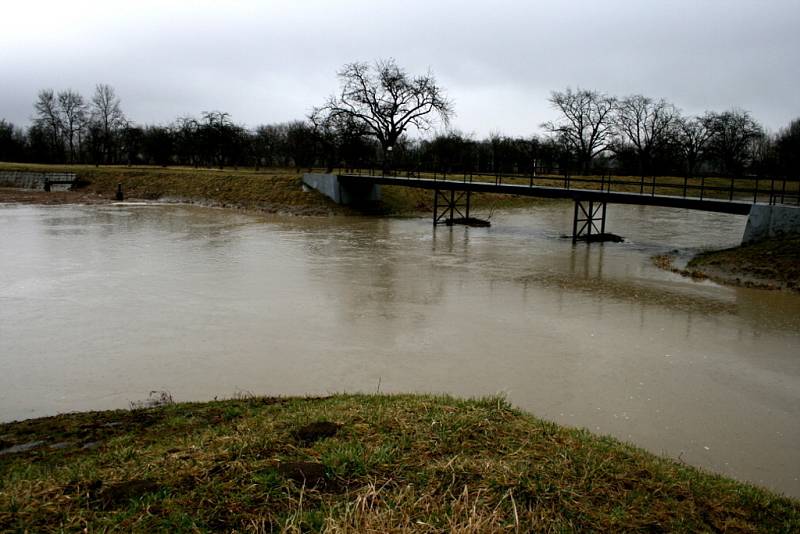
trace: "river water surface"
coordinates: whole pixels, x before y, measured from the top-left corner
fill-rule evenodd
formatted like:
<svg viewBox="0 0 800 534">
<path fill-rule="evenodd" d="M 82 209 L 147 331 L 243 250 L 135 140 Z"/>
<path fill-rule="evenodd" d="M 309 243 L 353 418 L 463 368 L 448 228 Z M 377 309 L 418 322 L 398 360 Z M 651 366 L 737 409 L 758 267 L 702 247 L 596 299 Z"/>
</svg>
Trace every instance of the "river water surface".
<svg viewBox="0 0 800 534">
<path fill-rule="evenodd" d="M 610 206 L 608 229 L 628 238 L 624 244 L 573 245 L 559 236 L 571 228 L 572 206 L 564 202 L 548 202 L 528 209 L 495 214 L 489 229 L 432 227 L 426 218 L 268 218 L 187 206 L 125 205 L 96 207 L 0 205 L 0 421 L 34 417 L 66 411 L 125 407 L 154 390 L 168 390 L 176 400 L 202 400 L 239 394 L 294 395 L 340 392 L 445 392 L 467 397 L 504 393 L 512 403 L 543 418 L 612 435 L 658 453 L 800 497 L 800 295 L 734 288 L 685 279 L 652 266 L 651 255 L 676 249 L 686 256 L 701 248 L 737 245 L 745 223 L 744 217 L 644 207 Z"/>
</svg>

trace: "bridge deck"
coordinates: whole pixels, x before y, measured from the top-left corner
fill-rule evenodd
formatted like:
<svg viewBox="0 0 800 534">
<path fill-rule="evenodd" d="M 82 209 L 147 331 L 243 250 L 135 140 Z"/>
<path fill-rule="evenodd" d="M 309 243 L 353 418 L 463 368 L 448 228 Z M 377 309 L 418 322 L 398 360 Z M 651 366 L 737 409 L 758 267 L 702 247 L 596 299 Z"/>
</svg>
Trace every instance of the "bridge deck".
<svg viewBox="0 0 800 534">
<path fill-rule="evenodd" d="M 434 190 L 448 190 L 506 194 L 535 197 L 572 199 L 578 201 L 595 201 L 619 204 L 647 205 L 689 209 L 732 214 L 747 215 L 754 202 L 750 200 L 727 200 L 629 192 L 621 192 L 593 189 L 571 188 L 531 185 L 452 180 L 440 180 L 425 178 L 369 175 L 339 174 L 339 180 L 343 183 L 353 183 L 401 186 Z"/>
</svg>

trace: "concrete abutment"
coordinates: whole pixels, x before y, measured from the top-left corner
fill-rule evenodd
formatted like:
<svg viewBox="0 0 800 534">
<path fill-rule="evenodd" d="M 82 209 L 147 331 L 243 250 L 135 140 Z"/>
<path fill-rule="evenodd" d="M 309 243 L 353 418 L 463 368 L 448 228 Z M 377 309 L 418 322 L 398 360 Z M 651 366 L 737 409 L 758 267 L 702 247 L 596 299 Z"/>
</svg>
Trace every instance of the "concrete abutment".
<svg viewBox="0 0 800 534">
<path fill-rule="evenodd" d="M 800 207 L 777 205 L 755 204 L 751 207 L 741 244 L 753 243 L 764 239 L 778 237 L 789 234 L 800 234 Z"/>
<path fill-rule="evenodd" d="M 356 205 L 379 201 L 381 200 L 381 196 L 380 185 L 366 182 L 361 182 L 357 183 L 351 180 L 343 179 L 339 176 L 334 174 L 316 173 L 307 173 L 303 175 L 303 184 L 308 187 L 318 191 L 338 204 L 349 205 Z"/>
</svg>

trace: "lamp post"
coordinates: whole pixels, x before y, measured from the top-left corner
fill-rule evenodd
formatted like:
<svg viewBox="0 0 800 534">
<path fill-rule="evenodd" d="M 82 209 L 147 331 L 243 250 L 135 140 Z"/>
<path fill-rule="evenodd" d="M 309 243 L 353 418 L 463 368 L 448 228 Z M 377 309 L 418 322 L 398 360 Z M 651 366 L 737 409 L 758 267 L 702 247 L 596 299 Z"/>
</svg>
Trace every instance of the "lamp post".
<svg viewBox="0 0 800 534">
<path fill-rule="evenodd" d="M 387 147 L 386 152 L 385 170 L 384 174 L 386 174 L 388 169 L 388 173 L 391 174 L 392 162 L 392 158 L 393 148 L 391 145 Z"/>
</svg>

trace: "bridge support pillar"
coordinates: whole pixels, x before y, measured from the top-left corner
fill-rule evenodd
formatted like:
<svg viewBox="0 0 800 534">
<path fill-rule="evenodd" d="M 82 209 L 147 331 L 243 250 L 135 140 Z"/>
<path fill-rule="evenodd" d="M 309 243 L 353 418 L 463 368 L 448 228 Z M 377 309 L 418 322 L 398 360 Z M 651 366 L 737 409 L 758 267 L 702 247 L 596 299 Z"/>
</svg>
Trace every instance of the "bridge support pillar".
<svg viewBox="0 0 800 534">
<path fill-rule="evenodd" d="M 579 240 L 584 240 L 590 242 L 596 239 L 602 239 L 605 233 L 605 227 L 607 207 L 607 203 L 600 201 L 582 201 L 576 198 L 574 206 L 574 210 L 572 240 L 574 244 Z"/>
<path fill-rule="evenodd" d="M 454 190 L 446 190 L 434 189 L 434 198 L 433 225 L 442 224 L 452 225 L 456 222 L 464 222 L 468 220 L 470 216 L 470 211 L 471 191 L 465 191 L 457 192 Z"/>
</svg>

